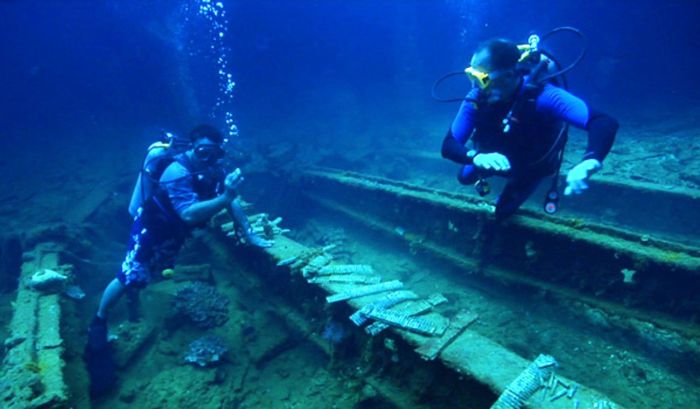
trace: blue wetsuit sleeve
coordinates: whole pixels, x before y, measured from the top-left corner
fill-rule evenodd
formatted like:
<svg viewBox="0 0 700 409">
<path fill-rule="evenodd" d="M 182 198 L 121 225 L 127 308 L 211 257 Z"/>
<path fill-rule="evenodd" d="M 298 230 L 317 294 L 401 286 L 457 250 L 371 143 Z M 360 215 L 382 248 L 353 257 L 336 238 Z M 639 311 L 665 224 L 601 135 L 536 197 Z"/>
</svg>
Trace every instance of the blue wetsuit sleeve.
<svg viewBox="0 0 700 409">
<path fill-rule="evenodd" d="M 478 98 L 478 89 L 472 89 L 467 96 L 468 100 L 463 101 L 457 114 L 443 140 L 441 153 L 444 158 L 463 164 L 469 164 L 472 160 L 467 155 L 467 150 L 465 145 L 474 129 L 475 123 L 475 118 L 477 109 L 476 105 L 472 100 Z"/>
<path fill-rule="evenodd" d="M 172 205 L 179 216 L 188 208 L 198 202 L 199 198 L 195 192 L 192 178 L 187 169 L 177 162 L 173 162 L 166 169 L 160 179 L 160 186 L 165 189 Z"/>
<path fill-rule="evenodd" d="M 546 114 L 580 128 L 588 131 L 588 144 L 583 159 L 596 159 L 602 162 L 612 147 L 619 124 L 615 119 L 603 113 L 592 110 L 584 101 L 563 89 L 547 84 L 537 99 L 536 108 L 538 112 Z"/>
</svg>

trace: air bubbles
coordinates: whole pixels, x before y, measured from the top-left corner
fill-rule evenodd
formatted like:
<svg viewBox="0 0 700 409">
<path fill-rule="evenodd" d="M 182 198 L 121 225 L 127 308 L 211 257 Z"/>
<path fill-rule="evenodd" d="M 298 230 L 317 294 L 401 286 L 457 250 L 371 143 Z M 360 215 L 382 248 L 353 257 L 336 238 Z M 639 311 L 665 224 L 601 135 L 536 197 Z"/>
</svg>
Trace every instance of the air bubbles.
<svg viewBox="0 0 700 409">
<path fill-rule="evenodd" d="M 223 112 L 229 138 L 238 136 L 238 129 L 234 122 L 233 115 L 231 111 L 233 99 L 233 90 L 236 85 L 232 75 L 228 70 L 228 53 L 229 49 L 224 45 L 224 38 L 227 31 L 228 24 L 223 1 L 212 2 L 212 0 L 196 0 L 198 13 L 210 23 L 209 32 L 211 39 L 210 49 L 214 53 L 217 67 L 218 81 L 218 88 L 219 92 L 211 115 L 214 119 L 222 110 Z"/>
<path fill-rule="evenodd" d="M 233 88 L 236 86 L 235 82 L 229 80 L 226 84 L 225 90 L 225 94 L 228 94 L 233 92 Z"/>
</svg>

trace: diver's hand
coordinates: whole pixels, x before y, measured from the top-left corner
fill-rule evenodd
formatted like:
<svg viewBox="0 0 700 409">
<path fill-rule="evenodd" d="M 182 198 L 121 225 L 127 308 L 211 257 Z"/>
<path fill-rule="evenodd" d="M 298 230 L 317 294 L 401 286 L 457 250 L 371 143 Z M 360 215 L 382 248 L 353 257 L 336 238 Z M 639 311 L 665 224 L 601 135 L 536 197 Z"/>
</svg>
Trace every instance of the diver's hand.
<svg viewBox="0 0 700 409">
<path fill-rule="evenodd" d="M 477 168 L 485 170 L 506 171 L 510 170 L 511 167 L 509 161 L 506 156 L 496 152 L 491 153 L 480 153 L 473 157 L 473 163 Z"/>
<path fill-rule="evenodd" d="M 224 182 L 225 188 L 225 194 L 230 197 L 234 197 L 237 195 L 236 190 L 241 183 L 242 183 L 244 179 L 239 168 L 236 168 L 235 170 L 227 175 Z"/>
<path fill-rule="evenodd" d="M 587 159 L 575 166 L 568 172 L 566 182 L 567 180 L 567 186 L 564 191 L 564 195 L 580 194 L 589 187 L 588 186 L 587 182 L 590 177 L 599 170 L 602 166 L 601 162 L 595 159 Z"/>
<path fill-rule="evenodd" d="M 251 232 L 252 233 L 247 234 L 245 238 L 246 242 L 250 245 L 261 248 L 267 248 L 271 247 L 274 243 L 274 241 L 271 241 L 263 239 L 263 238 L 256 234 Z"/>
</svg>

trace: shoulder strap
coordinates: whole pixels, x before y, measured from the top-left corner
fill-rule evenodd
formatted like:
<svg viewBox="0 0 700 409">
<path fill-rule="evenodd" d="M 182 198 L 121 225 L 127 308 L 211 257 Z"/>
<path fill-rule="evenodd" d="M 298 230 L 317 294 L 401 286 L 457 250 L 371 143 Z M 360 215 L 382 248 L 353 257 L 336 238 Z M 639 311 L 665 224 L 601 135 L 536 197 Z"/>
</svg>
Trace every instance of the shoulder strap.
<svg viewBox="0 0 700 409">
<path fill-rule="evenodd" d="M 168 161 L 167 165 L 163 166 L 157 178 L 158 184 L 168 184 L 176 182 L 187 178 L 191 178 L 197 172 L 193 172 L 191 163 L 185 154 L 179 154 L 170 157 Z M 159 182 L 162 175 L 169 166 L 176 162 L 187 170 L 187 174 L 165 182 Z"/>
<path fill-rule="evenodd" d="M 537 97 L 541 93 L 544 88 L 543 86 L 533 82 L 527 77 L 523 77 L 522 82 L 517 91 L 514 100 L 510 109 L 503 120 L 503 132 L 508 133 L 511 128 L 511 122 L 514 115 L 522 109 L 523 105 Z"/>
</svg>

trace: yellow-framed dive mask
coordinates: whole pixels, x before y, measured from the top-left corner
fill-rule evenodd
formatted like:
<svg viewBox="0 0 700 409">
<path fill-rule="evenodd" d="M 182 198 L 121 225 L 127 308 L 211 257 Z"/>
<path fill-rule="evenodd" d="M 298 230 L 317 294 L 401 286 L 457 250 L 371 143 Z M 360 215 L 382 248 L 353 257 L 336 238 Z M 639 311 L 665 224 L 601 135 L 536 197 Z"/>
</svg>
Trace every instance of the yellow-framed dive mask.
<svg viewBox="0 0 700 409">
<path fill-rule="evenodd" d="M 498 78 L 513 72 L 513 70 L 509 69 L 496 70 L 488 73 L 481 71 L 470 66 L 465 69 L 465 72 L 475 86 L 477 86 L 482 90 L 486 90 L 493 85 L 493 82 Z"/>
<path fill-rule="evenodd" d="M 478 70 L 470 66 L 465 69 L 465 73 L 470 79 L 473 83 L 481 89 L 486 89 L 490 85 L 490 81 L 489 74 Z"/>
</svg>

